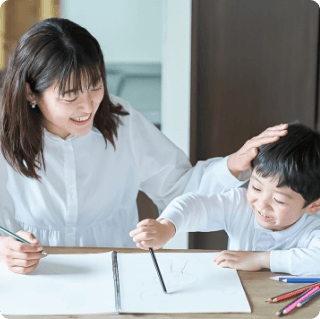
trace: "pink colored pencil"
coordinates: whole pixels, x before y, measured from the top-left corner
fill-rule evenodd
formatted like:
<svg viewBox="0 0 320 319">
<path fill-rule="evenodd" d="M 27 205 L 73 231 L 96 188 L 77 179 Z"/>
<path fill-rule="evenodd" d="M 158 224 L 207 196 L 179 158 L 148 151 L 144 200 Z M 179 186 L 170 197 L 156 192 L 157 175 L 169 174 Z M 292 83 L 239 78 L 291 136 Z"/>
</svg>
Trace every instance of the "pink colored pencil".
<svg viewBox="0 0 320 319">
<path fill-rule="evenodd" d="M 294 309 L 297 305 L 308 298 L 313 294 L 320 289 L 319 286 L 318 286 L 314 288 L 306 294 L 290 305 L 283 311 L 283 315 L 287 314 L 288 313 Z"/>
</svg>

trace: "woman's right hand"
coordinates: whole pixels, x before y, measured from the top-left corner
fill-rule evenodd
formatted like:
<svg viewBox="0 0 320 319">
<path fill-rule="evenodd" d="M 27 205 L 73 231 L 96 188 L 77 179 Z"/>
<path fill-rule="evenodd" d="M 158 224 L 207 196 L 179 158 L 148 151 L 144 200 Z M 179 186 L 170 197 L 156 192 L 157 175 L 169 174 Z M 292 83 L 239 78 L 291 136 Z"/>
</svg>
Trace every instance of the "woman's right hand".
<svg viewBox="0 0 320 319">
<path fill-rule="evenodd" d="M 40 259 L 46 256 L 46 253 L 40 253 L 39 251 L 43 250 L 39 242 L 33 234 L 26 232 L 22 230 L 16 233 L 16 234 L 31 243 L 29 244 L 22 243 L 11 237 L 10 236 L 6 237 L 0 236 L 0 261 L 4 263 L 8 268 L 11 272 L 22 274 L 26 274 L 31 272 L 36 269 L 39 263 Z"/>
</svg>

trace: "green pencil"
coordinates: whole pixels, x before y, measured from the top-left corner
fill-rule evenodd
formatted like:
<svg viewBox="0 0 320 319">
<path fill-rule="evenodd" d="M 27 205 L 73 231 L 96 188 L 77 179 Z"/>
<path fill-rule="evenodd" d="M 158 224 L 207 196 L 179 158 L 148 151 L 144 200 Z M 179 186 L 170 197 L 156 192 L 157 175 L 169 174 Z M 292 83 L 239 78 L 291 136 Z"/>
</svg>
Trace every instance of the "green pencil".
<svg viewBox="0 0 320 319">
<path fill-rule="evenodd" d="M 1 226 L 0 227 L 0 231 L 1 231 L 14 238 L 18 241 L 26 244 L 30 244 L 31 243 L 21 237 L 15 234 Z M 40 250 L 42 251 L 38 251 L 41 253 L 43 253 L 43 250 Z"/>
</svg>

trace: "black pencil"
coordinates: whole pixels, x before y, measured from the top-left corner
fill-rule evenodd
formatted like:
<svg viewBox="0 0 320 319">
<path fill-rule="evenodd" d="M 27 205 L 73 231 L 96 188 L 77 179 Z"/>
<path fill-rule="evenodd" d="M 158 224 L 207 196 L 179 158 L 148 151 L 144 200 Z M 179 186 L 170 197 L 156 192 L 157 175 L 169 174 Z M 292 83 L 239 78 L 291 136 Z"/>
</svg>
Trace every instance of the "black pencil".
<svg viewBox="0 0 320 319">
<path fill-rule="evenodd" d="M 167 292 L 161 273 L 156 259 L 154 252 L 152 248 L 149 248 L 149 250 L 151 254 L 153 262 L 157 272 L 157 274 L 161 283 L 164 293 L 168 293 Z"/>
</svg>

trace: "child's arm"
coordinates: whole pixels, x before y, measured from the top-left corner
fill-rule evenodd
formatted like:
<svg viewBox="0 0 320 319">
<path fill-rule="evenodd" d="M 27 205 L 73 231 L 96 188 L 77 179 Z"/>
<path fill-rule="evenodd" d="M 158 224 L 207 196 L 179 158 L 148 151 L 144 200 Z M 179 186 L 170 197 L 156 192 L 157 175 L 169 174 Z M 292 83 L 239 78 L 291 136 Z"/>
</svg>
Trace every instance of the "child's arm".
<svg viewBox="0 0 320 319">
<path fill-rule="evenodd" d="M 270 251 L 262 252 L 238 251 L 221 251 L 213 260 L 215 264 L 222 268 L 231 268 L 239 270 L 252 271 L 257 271 L 263 269 L 270 269 Z"/>
<path fill-rule="evenodd" d="M 275 250 L 271 251 L 270 258 L 270 268 L 272 272 L 283 272 L 288 273 L 292 275 L 305 276 L 320 276 L 320 226 L 315 219 L 314 222 L 318 224 L 318 226 L 315 225 L 314 230 L 307 233 L 308 229 L 306 226 L 305 231 L 305 235 L 298 242 L 296 247 L 289 248 L 285 250 Z"/>
<path fill-rule="evenodd" d="M 209 197 L 191 193 L 180 196 L 171 202 L 158 219 L 158 221 L 152 220 L 144 220 L 137 225 L 137 229 L 130 232 L 130 235 L 137 244 L 137 247 L 145 249 L 151 247 L 156 249 L 161 247 L 169 240 L 173 237 L 176 231 L 181 231 L 185 232 L 192 231 L 213 231 L 223 229 L 227 231 L 233 221 L 235 214 L 241 214 L 241 220 L 246 224 L 246 218 L 250 217 L 252 213 L 246 201 L 246 190 L 242 188 L 238 188 L 223 194 L 214 194 Z"/>
<path fill-rule="evenodd" d="M 176 231 L 174 224 L 167 220 L 163 219 L 159 221 L 152 219 L 146 219 L 141 221 L 141 222 L 137 224 L 137 228 L 128 234 L 133 238 L 133 241 L 137 243 L 136 246 L 141 249 L 148 250 L 149 248 L 158 249 L 164 245 L 175 235 Z"/>
</svg>

